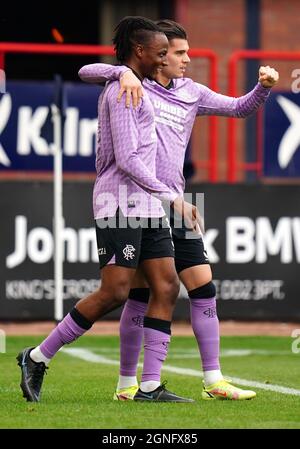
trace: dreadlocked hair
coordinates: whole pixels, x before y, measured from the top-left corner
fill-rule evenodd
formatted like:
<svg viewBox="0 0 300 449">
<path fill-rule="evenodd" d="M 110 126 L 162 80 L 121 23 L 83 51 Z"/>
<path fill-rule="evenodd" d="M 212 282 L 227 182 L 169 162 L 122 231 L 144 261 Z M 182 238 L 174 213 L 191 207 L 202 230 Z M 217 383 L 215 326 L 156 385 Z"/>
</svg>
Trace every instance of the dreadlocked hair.
<svg viewBox="0 0 300 449">
<path fill-rule="evenodd" d="M 187 34 L 185 30 L 181 25 L 174 21 L 169 19 L 165 19 L 163 20 L 159 20 L 155 22 L 158 26 L 161 32 L 163 32 L 167 37 L 169 41 L 176 38 L 181 39 L 187 40 Z"/>
<path fill-rule="evenodd" d="M 152 20 L 139 16 L 125 16 L 119 23 L 116 27 L 114 31 L 113 43 L 116 52 L 116 56 L 119 62 L 122 63 L 126 62 L 131 55 L 133 46 L 139 44 L 143 45 L 147 45 L 151 39 L 154 33 L 163 33 L 157 25 Z"/>
</svg>

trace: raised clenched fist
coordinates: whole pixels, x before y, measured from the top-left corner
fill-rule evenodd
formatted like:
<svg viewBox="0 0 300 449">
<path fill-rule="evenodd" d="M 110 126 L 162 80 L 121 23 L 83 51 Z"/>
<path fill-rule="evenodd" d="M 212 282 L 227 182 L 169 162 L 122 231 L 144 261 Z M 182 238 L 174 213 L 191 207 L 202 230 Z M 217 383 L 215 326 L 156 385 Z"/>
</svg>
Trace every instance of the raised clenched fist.
<svg viewBox="0 0 300 449">
<path fill-rule="evenodd" d="M 279 75 L 277 71 L 269 66 L 261 66 L 259 69 L 259 77 L 258 81 L 260 82 L 262 86 L 266 88 L 270 88 L 274 86 L 277 82 L 279 78 Z"/>
</svg>

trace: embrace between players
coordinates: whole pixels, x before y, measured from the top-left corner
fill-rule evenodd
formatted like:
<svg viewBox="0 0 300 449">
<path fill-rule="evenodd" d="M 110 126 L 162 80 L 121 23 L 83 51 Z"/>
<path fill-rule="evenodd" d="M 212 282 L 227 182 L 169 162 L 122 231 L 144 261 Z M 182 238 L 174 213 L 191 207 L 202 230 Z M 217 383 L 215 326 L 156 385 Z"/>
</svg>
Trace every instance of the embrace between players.
<svg viewBox="0 0 300 449">
<path fill-rule="evenodd" d="M 70 343 L 85 333 L 96 321 L 107 313 L 124 304 L 120 325 L 120 376 L 113 398 L 117 400 L 172 402 L 194 402 L 194 399 L 186 398 L 169 391 L 161 381 L 161 368 L 166 357 L 170 340 L 172 314 L 179 291 L 179 280 L 185 285 L 190 299 L 191 323 L 199 348 L 204 378 L 201 395 L 203 399 L 224 399 L 241 400 L 255 398 L 255 392 L 238 388 L 222 377 L 219 359 L 219 324 L 216 308 L 216 290 L 212 280 L 212 273 L 203 242 L 203 225 L 197 207 L 184 201 L 185 183 L 183 173 L 184 157 L 196 116 L 217 115 L 243 118 L 255 112 L 267 99 L 271 88 L 278 80 L 278 73 L 268 66 L 259 68 L 258 82 L 252 91 L 241 97 L 234 98 L 218 94 L 184 76 L 189 60 L 187 35 L 181 25 L 169 20 L 155 22 L 142 17 L 125 17 L 116 27 L 113 40 L 119 65 L 93 64 L 82 67 L 78 73 L 83 82 L 98 83 L 107 82 L 99 98 L 98 109 L 98 133 L 96 159 L 97 174 L 93 195 L 94 216 L 101 275 L 101 284 L 98 290 L 78 302 L 75 306 L 39 346 L 22 350 L 17 358 L 22 373 L 21 386 L 25 398 L 29 401 L 39 401 L 44 374 L 51 359 L 63 345 Z M 144 345 L 144 360 L 141 381 L 138 386 L 137 366 L 142 344 Z"/>
</svg>

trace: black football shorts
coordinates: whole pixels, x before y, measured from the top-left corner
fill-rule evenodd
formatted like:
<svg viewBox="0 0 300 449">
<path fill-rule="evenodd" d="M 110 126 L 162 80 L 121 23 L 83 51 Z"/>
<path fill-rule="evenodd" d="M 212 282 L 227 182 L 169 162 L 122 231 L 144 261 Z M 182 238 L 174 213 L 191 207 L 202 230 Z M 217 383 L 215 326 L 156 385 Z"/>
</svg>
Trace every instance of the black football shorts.
<svg viewBox="0 0 300 449">
<path fill-rule="evenodd" d="M 154 219 L 144 218 L 135 218 L 131 219 L 124 216 L 119 208 L 114 217 L 96 219 L 95 223 L 100 269 L 109 264 L 113 264 L 130 268 L 137 268 L 140 262 L 147 259 L 152 259 L 166 257 L 174 257 L 174 246 L 172 241 L 170 227 L 167 219 L 164 217 Z"/>
<path fill-rule="evenodd" d="M 171 228 L 175 252 L 175 264 L 177 272 L 178 273 L 187 268 L 198 265 L 209 264 L 209 261 L 202 237 L 196 234 L 190 229 L 187 228 L 181 218 L 175 216 L 172 208 L 171 207 L 169 220 Z"/>
</svg>

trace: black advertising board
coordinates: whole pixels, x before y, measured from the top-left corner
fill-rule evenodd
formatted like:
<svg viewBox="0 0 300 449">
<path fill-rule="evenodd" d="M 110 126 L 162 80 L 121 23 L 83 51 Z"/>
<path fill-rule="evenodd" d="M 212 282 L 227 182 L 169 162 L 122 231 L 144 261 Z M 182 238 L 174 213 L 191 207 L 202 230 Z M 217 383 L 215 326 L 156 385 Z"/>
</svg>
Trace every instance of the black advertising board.
<svg viewBox="0 0 300 449">
<path fill-rule="evenodd" d="M 233 319 L 282 320 L 291 321 L 300 319 L 299 294 L 300 286 L 300 186 L 226 185 L 198 185 L 191 185 L 187 190 L 194 193 L 205 193 L 205 241 L 218 294 L 218 312 L 220 319 Z M 52 319 L 54 307 L 53 258 L 53 188 L 50 182 L 8 182 L 0 182 L 1 222 L 0 268 L 1 274 L 0 297 L 0 320 L 27 320 Z M 65 314 L 81 298 L 99 286 L 99 275 L 92 208 L 92 182 L 64 182 L 65 251 L 64 274 L 64 310 Z M 175 310 L 175 319 L 187 319 L 190 313 L 186 293 L 183 288 Z M 121 310 L 115 310 L 107 318 L 118 318 Z"/>
</svg>

